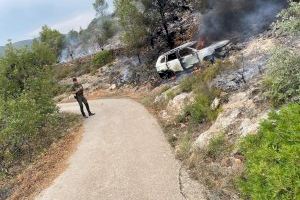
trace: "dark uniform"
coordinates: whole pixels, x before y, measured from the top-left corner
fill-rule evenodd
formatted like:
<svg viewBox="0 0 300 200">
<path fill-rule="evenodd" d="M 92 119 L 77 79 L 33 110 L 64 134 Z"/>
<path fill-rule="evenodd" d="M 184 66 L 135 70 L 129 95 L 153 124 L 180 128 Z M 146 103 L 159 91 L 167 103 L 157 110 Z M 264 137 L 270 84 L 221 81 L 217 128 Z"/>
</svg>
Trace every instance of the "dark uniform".
<svg viewBox="0 0 300 200">
<path fill-rule="evenodd" d="M 86 115 L 84 111 L 83 105 L 84 103 L 87 110 L 89 115 L 93 115 L 93 114 L 90 110 L 89 105 L 86 98 L 84 96 L 83 92 L 83 88 L 82 84 L 76 83 L 74 83 L 72 89 L 74 92 L 77 91 L 75 96 L 74 96 L 77 101 L 78 101 L 82 115 L 85 117 L 86 117 Z"/>
</svg>

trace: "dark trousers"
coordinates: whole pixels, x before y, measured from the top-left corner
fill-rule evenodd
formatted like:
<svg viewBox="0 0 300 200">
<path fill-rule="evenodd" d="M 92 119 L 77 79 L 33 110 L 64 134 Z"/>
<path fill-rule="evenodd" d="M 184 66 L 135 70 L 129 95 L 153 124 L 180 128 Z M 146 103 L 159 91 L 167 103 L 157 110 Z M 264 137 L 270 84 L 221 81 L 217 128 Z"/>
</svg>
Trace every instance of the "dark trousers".
<svg viewBox="0 0 300 200">
<path fill-rule="evenodd" d="M 76 95 L 76 98 L 79 104 L 81 112 L 83 116 L 87 116 L 86 115 L 84 111 L 84 107 L 83 104 L 84 104 L 88 112 L 88 114 L 92 114 L 91 113 L 89 106 L 89 105 L 86 98 L 82 95 L 78 95 L 77 97 Z"/>
</svg>

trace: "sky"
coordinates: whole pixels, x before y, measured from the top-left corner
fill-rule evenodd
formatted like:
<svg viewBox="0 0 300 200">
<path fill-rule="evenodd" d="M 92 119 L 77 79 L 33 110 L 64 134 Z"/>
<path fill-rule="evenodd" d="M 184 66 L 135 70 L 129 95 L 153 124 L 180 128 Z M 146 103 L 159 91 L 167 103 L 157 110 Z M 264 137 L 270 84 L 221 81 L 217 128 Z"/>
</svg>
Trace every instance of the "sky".
<svg viewBox="0 0 300 200">
<path fill-rule="evenodd" d="M 21 40 L 32 39 L 37 36 L 43 25 L 47 25 L 58 30 L 64 34 L 73 29 L 78 31 L 81 27 L 86 28 L 90 21 L 94 18 L 96 14 L 93 8 L 92 4 L 95 0 L 0 0 L 0 46 L 6 44 L 8 39 L 12 40 L 13 43 Z M 109 4 L 112 4 L 112 0 L 109 0 Z"/>
</svg>

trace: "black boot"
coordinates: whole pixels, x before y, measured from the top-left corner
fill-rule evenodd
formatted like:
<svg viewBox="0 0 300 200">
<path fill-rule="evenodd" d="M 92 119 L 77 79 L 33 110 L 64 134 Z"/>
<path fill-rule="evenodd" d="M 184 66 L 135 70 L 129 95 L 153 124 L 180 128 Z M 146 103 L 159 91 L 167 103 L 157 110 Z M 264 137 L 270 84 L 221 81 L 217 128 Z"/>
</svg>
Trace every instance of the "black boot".
<svg viewBox="0 0 300 200">
<path fill-rule="evenodd" d="M 95 113 L 89 113 L 89 116 L 91 116 L 95 115 Z"/>
</svg>

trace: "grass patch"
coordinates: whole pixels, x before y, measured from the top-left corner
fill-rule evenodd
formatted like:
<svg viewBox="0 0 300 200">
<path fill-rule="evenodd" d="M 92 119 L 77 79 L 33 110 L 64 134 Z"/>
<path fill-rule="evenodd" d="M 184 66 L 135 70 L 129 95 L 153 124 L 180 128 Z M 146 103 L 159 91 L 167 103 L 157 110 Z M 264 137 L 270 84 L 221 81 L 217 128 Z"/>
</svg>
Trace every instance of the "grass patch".
<svg viewBox="0 0 300 200">
<path fill-rule="evenodd" d="M 299 199 L 300 195 L 299 191 L 300 169 L 299 157 L 300 153 L 300 104 L 292 104 L 285 106 L 278 112 L 271 112 L 268 119 L 261 123 L 259 133 L 256 135 L 251 135 L 245 138 L 241 145 L 241 150 L 245 157 L 246 158 L 244 175 L 240 179 L 238 183 L 239 188 L 245 199 L 251 199 L 255 200 L 264 199 L 276 199 L 280 200 L 289 199 Z"/>
<path fill-rule="evenodd" d="M 190 151 L 193 143 L 193 139 L 192 135 L 190 131 L 186 132 L 188 133 L 182 135 L 178 140 L 177 142 L 176 153 L 176 157 L 181 160 L 186 160 L 190 155 Z"/>
<path fill-rule="evenodd" d="M 221 157 L 221 155 L 224 155 L 230 149 L 228 143 L 227 139 L 226 139 L 224 134 L 222 133 L 218 135 L 211 139 L 209 144 L 207 148 L 207 153 L 206 151 L 207 156 L 212 158 L 215 159 L 219 157 Z"/>
</svg>

